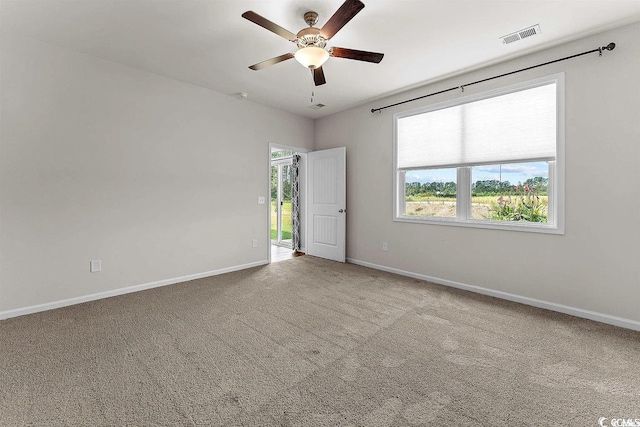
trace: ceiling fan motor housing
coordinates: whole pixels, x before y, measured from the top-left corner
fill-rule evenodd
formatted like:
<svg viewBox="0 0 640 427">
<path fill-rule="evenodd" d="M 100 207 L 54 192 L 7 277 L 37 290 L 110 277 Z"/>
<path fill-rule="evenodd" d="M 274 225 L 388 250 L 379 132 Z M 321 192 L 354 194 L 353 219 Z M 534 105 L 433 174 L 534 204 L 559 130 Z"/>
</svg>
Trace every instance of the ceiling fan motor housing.
<svg viewBox="0 0 640 427">
<path fill-rule="evenodd" d="M 310 27 L 302 30 L 297 34 L 297 38 L 296 43 L 299 48 L 303 48 L 307 47 L 312 46 L 323 48 L 327 45 L 327 39 L 326 39 L 320 35 L 320 30 L 314 27 Z"/>
</svg>

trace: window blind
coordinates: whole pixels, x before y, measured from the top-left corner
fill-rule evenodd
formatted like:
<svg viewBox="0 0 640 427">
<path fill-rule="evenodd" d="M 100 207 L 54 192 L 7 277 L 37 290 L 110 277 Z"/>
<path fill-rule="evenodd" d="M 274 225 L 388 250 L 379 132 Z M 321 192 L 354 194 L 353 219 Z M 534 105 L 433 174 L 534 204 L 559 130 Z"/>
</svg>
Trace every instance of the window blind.
<svg viewBox="0 0 640 427">
<path fill-rule="evenodd" d="M 556 153 L 556 83 L 550 83 L 545 85 L 437 110 L 401 117 L 397 121 L 397 166 L 399 170 L 420 169 L 439 167 L 454 167 L 495 163 L 506 163 L 518 161 L 554 160 Z"/>
</svg>

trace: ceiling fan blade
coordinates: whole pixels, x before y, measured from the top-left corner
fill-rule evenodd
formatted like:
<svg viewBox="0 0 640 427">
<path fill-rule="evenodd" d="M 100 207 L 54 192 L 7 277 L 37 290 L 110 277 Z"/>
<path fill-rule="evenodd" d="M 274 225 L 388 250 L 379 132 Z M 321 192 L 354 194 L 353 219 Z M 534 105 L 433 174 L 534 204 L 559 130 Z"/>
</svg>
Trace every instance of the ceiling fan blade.
<svg viewBox="0 0 640 427">
<path fill-rule="evenodd" d="M 244 13 L 243 12 L 242 17 L 290 41 L 295 41 L 297 38 L 296 34 L 293 33 L 265 18 L 252 11 L 248 11 Z"/>
<path fill-rule="evenodd" d="M 287 53 L 276 57 L 272 58 L 258 63 L 253 65 L 249 66 L 250 69 L 255 70 L 260 70 L 267 67 L 289 59 L 294 58 L 294 55 L 291 53 Z"/>
<path fill-rule="evenodd" d="M 326 84 L 326 81 L 324 73 L 322 67 L 318 67 L 318 68 L 312 70 L 315 86 L 318 86 Z"/>
<path fill-rule="evenodd" d="M 366 6 L 359 0 L 346 0 L 342 5 L 325 24 L 320 31 L 320 34 L 326 39 L 330 39 L 347 23 L 359 12 Z"/>
<path fill-rule="evenodd" d="M 369 62 L 378 63 L 383 59 L 384 55 L 385 54 L 372 52 L 356 50 L 352 49 L 336 47 L 332 47 L 329 51 L 331 56 L 336 57 L 356 60 Z"/>
</svg>

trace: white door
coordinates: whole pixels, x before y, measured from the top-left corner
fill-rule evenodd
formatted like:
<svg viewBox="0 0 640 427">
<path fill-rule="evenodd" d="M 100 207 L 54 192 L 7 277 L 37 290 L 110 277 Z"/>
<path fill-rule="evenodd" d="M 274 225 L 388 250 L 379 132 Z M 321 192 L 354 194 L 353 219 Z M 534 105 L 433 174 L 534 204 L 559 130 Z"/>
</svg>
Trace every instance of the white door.
<svg viewBox="0 0 640 427">
<path fill-rule="evenodd" d="M 346 151 L 345 147 L 317 151 L 308 153 L 308 191 L 307 254 L 341 262 L 345 262 L 346 216 Z"/>
</svg>

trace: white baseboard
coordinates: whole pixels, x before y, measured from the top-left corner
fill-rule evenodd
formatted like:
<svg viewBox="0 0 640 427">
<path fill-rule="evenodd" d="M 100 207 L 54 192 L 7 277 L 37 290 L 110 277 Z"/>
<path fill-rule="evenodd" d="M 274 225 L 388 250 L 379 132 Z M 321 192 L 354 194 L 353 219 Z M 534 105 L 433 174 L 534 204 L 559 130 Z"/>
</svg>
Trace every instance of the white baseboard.
<svg viewBox="0 0 640 427">
<path fill-rule="evenodd" d="M 347 258 L 347 262 L 371 268 L 414 278 L 442 285 L 456 288 L 523 304 L 558 312 L 603 323 L 633 330 L 640 331 L 640 322 L 633 320 L 564 305 L 536 299 L 500 291 L 493 290 L 481 287 L 411 272 L 350 258 Z"/>
<path fill-rule="evenodd" d="M 0 312 L 0 320 L 54 309 L 96 300 L 121 295 L 183 282 L 222 274 L 241 270 L 268 264 L 267 260 L 224 268 L 216 270 L 163 280 L 98 293 L 47 303 L 16 309 Z"/>
</svg>

